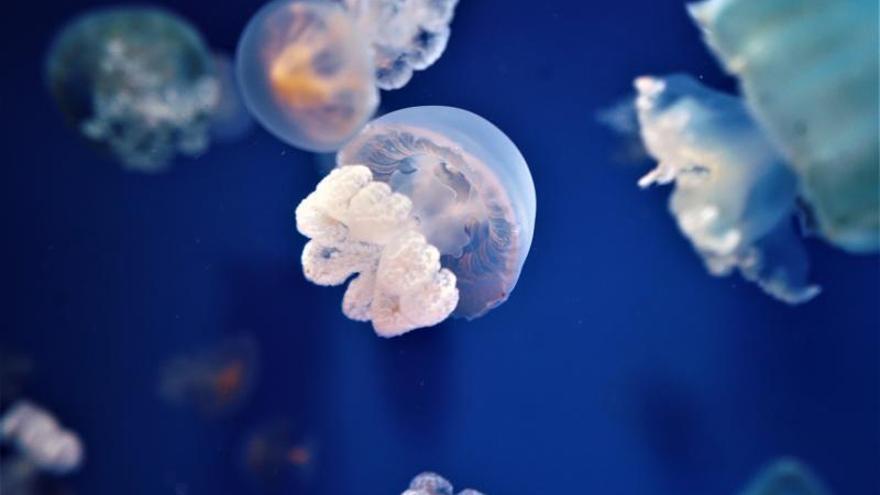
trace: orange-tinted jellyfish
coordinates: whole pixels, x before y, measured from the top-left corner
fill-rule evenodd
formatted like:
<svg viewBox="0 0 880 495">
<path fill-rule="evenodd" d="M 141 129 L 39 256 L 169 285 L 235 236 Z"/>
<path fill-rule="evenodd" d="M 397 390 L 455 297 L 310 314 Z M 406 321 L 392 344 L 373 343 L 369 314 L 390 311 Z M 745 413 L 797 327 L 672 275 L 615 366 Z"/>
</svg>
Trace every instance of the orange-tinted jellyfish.
<svg viewBox="0 0 880 495">
<path fill-rule="evenodd" d="M 236 59 L 238 79 L 246 106 L 261 124 L 278 138 L 296 147 L 311 151 L 331 151 L 337 149 L 364 125 L 377 107 L 378 100 L 372 52 L 357 24 L 340 4 L 309 0 L 277 0 L 264 6 L 249 22 L 239 42 Z"/>
<path fill-rule="evenodd" d="M 224 340 L 217 346 L 192 355 L 179 356 L 171 359 L 162 368 L 160 380 L 160 396 L 171 404 L 192 406 L 202 414 L 215 415 L 230 412 L 239 407 L 249 394 L 255 382 L 258 371 L 258 349 L 255 341 L 249 337 L 243 336 Z"/>
</svg>

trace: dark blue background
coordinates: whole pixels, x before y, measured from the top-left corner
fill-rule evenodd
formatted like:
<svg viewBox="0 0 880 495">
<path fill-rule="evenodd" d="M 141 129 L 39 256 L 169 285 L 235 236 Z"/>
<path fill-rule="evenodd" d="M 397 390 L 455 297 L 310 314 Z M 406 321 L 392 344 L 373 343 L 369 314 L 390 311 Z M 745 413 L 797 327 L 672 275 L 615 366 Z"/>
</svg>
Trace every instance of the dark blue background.
<svg viewBox="0 0 880 495">
<path fill-rule="evenodd" d="M 595 112 L 622 97 L 637 74 L 682 71 L 703 75 L 707 84 L 734 90 L 699 40 L 679 1 L 461 0 L 447 53 L 401 91 L 382 94 L 386 110 L 426 104 L 458 106 L 489 118 L 513 139 L 529 162 L 539 196 L 535 241 L 517 288 L 507 304 L 474 322 L 455 321 L 389 341 L 375 337 L 368 326 L 345 320 L 339 309 L 342 289 L 319 288 L 304 281 L 297 263 L 304 240 L 293 229 L 293 209 L 321 177 L 311 158 L 258 131 L 240 145 L 217 145 L 199 160 L 179 159 L 169 174 L 154 176 L 126 173 L 88 148 L 63 123 L 42 85 L 42 61 L 51 36 L 67 20 L 98 1 L 15 2 L 5 7 L 2 50 L 3 178 L 5 322 L 1 344 L 31 354 L 37 367 L 28 392 L 84 437 L 89 458 L 71 484 L 80 494 L 240 494 L 254 489 L 240 463 L 242 440 L 251 427 L 284 416 L 315 444 L 318 457 L 308 481 L 289 480 L 287 493 L 397 495 L 415 473 L 428 468 L 493 495 L 561 493 L 734 495 L 764 462 L 783 454 L 797 455 L 813 466 L 838 494 L 877 494 L 880 459 L 878 257 L 852 257 L 811 240 L 814 278 L 825 290 L 814 302 L 795 308 L 775 302 L 738 278 L 711 279 L 666 212 L 667 190 L 639 191 L 634 183 L 648 165 L 615 161 L 622 142 L 595 122 Z M 158 370 L 164 359 L 248 331 L 261 345 L 261 379 L 238 415 L 212 420 L 163 404 L 156 393 Z M 240 31 L 261 2 L 191 0 L 164 3 L 199 26 L 212 46 L 231 53 Z"/>
</svg>

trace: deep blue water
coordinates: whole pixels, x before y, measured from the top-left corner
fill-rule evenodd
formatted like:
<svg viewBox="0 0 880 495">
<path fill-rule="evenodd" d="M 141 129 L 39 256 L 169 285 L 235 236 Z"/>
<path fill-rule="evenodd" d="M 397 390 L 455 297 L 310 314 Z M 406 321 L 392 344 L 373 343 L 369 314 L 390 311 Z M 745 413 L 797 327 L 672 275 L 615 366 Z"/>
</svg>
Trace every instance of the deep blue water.
<svg viewBox="0 0 880 495">
<path fill-rule="evenodd" d="M 735 89 L 704 48 L 680 1 L 635 0 L 618 2 L 461 0 L 446 55 L 402 90 L 383 94 L 384 110 L 427 104 L 459 106 L 488 118 L 508 134 L 529 162 L 539 197 L 534 245 L 511 300 L 479 321 L 452 321 L 393 340 L 378 339 L 368 326 L 346 320 L 338 309 L 342 291 L 307 284 L 297 265 L 304 239 L 293 229 L 293 209 L 321 177 L 312 158 L 259 131 L 237 145 L 218 145 L 200 159 L 179 159 L 170 173 L 154 176 L 127 173 L 86 146 L 63 123 L 42 84 L 42 60 L 52 35 L 65 21 L 99 1 L 20 2 L 7 7 L 0 102 L 6 116 L 2 193 L 7 275 L 1 345 L 29 354 L 37 367 L 26 391 L 84 437 L 88 462 L 69 482 L 77 494 L 257 494 L 240 463 L 242 442 L 248 430 L 282 416 L 315 445 L 316 460 L 308 480 L 292 475 L 283 492 L 339 495 L 400 493 L 412 475 L 427 468 L 492 495 L 577 494 L 734 495 L 761 465 L 779 455 L 796 455 L 811 465 L 838 495 L 880 494 L 880 265 L 877 257 L 852 257 L 814 240 L 809 243 L 814 278 L 825 290 L 816 300 L 798 308 L 776 303 L 739 278 L 711 279 L 665 209 L 667 190 L 640 191 L 634 184 L 649 164 L 620 162 L 620 140 L 595 122 L 594 113 L 625 95 L 636 74 L 687 71 L 720 88 Z M 251 334 L 261 347 L 261 376 L 247 404 L 232 417 L 208 419 L 161 402 L 156 391 L 159 366 L 168 358 L 243 332 Z M 232 52 L 237 36 L 260 1 L 160 1 L 198 25 L 213 47 Z"/>
</svg>

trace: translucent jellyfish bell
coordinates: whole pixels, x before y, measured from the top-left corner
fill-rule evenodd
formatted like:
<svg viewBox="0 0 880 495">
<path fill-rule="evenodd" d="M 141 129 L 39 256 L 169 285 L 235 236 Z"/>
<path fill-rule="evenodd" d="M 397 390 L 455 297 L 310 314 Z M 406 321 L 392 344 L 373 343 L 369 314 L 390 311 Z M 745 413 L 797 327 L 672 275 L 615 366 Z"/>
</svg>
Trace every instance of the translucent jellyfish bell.
<svg viewBox="0 0 880 495">
<path fill-rule="evenodd" d="M 47 63 L 47 77 L 51 92 L 69 122 L 91 141 L 108 150 L 128 168 L 149 172 L 162 170 L 177 152 L 194 155 L 206 150 L 211 116 L 218 101 L 219 93 L 212 57 L 201 37 L 186 21 L 164 10 L 146 7 L 126 7 L 101 10 L 81 16 L 64 28 L 49 51 Z"/>
<path fill-rule="evenodd" d="M 479 317 L 506 300 L 516 284 L 532 240 L 536 209 L 535 190 L 528 167 L 515 145 L 494 125 L 470 112 L 454 108 L 430 106 L 410 108 L 390 113 L 371 122 L 337 154 L 337 167 L 297 209 L 297 228 L 311 240 L 305 247 L 302 259 L 306 278 L 321 285 L 340 285 L 355 273 L 360 274 L 350 283 L 343 302 L 343 312 L 352 319 L 370 321 L 379 335 L 390 336 L 439 323 L 451 314 L 470 319 Z"/>
<path fill-rule="evenodd" d="M 260 123 L 280 139 L 296 147 L 312 151 L 331 151 L 337 149 L 364 125 L 373 113 L 378 103 L 371 50 L 357 24 L 341 5 L 317 0 L 277 0 L 262 7 L 248 24 L 239 42 L 236 59 L 238 80 L 244 95 L 245 104 Z"/>
</svg>

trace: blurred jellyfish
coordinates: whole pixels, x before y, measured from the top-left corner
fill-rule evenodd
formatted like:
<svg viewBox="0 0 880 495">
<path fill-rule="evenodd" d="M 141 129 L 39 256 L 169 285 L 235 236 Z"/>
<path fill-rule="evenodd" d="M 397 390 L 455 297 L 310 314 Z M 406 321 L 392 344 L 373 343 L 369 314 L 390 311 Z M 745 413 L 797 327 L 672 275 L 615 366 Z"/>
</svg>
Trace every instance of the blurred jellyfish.
<svg viewBox="0 0 880 495">
<path fill-rule="evenodd" d="M 318 0 L 277 0 L 262 7 L 247 25 L 239 43 L 237 53 L 237 74 L 246 105 L 259 122 L 280 139 L 296 147 L 312 151 L 333 151 L 361 128 L 379 104 L 370 48 L 355 21 L 341 5 Z"/>
<path fill-rule="evenodd" d="M 272 488 L 280 484 L 284 478 L 293 474 L 303 477 L 310 475 L 313 470 L 316 453 L 316 449 L 313 442 L 296 437 L 290 424 L 282 420 L 274 420 L 261 425 L 248 435 L 243 450 L 243 464 L 247 472 L 265 488 Z"/>
<path fill-rule="evenodd" d="M 230 142 L 239 140 L 250 132 L 254 126 L 254 121 L 244 104 L 239 86 L 236 79 L 234 65 L 228 56 L 220 54 L 214 54 L 214 63 L 219 89 L 219 98 L 216 106 L 212 114 L 211 127 L 211 135 L 221 142 Z"/>
<path fill-rule="evenodd" d="M 819 479 L 804 465 L 794 458 L 782 458 L 775 461 L 763 469 L 741 494 L 744 495 L 829 495 L 830 493 Z"/>
<path fill-rule="evenodd" d="M 431 472 L 423 472 L 416 476 L 410 483 L 409 488 L 401 495 L 454 495 L 454 488 L 450 482 L 438 474 Z M 482 495 L 482 493 L 472 489 L 466 489 L 458 492 L 458 495 Z"/>
<path fill-rule="evenodd" d="M 150 7 L 118 7 L 96 11 L 79 17 L 63 29 L 51 48 L 47 63 L 47 78 L 52 94 L 69 122 L 91 141 L 106 149 L 127 168 L 147 172 L 162 171 L 177 152 L 193 156 L 206 149 L 213 112 L 220 98 L 220 91 L 211 54 L 199 34 L 183 19 L 166 11 Z"/>
<path fill-rule="evenodd" d="M 82 463 L 84 457 L 82 443 L 76 434 L 60 426 L 52 414 L 29 402 L 21 400 L 11 406 L 7 412 L 0 419 L 0 438 L 5 443 L 13 444 L 26 462 L 33 466 L 36 471 L 59 475 L 70 473 L 78 469 Z"/>
<path fill-rule="evenodd" d="M 808 263 L 804 248 L 796 232 L 793 217 L 796 205 L 797 185 L 795 176 L 784 164 L 781 157 L 754 122 L 739 99 L 710 90 L 687 76 L 678 75 L 665 78 L 642 77 L 635 81 L 638 96 L 636 104 L 642 139 L 648 151 L 658 162 L 658 166 L 638 182 L 641 187 L 675 182 L 675 189 L 670 199 L 670 209 L 683 233 L 692 243 L 712 275 L 723 276 L 736 269 L 747 279 L 756 283 L 768 294 L 791 304 L 805 302 L 818 294 L 819 288 L 807 282 Z"/>
<path fill-rule="evenodd" d="M 536 211 L 535 192 L 528 166 L 514 144 L 490 122 L 463 110 L 446 107 L 418 107 L 392 112 L 372 122 L 337 154 L 337 166 L 296 209 L 297 229 L 310 239 L 301 254 L 305 277 L 318 285 L 340 285 L 356 274 L 345 294 L 342 307 L 344 314 L 354 320 L 371 321 L 377 334 L 388 338 L 418 328 L 432 326 L 452 315 L 474 319 L 503 303 L 515 286 L 531 244 Z"/>
<path fill-rule="evenodd" d="M 746 105 L 800 178 L 800 189 L 813 214 L 820 234 L 834 245 L 853 252 L 875 252 L 880 250 L 880 163 L 878 104 L 878 4 L 877 0 L 804 0 L 796 2 L 733 0 L 708 0 L 690 5 L 689 11 L 704 33 L 707 43 L 730 73 L 739 78 Z"/>
<path fill-rule="evenodd" d="M 377 86 L 384 90 L 398 89 L 406 85 L 412 77 L 414 71 L 426 69 L 435 63 L 445 50 L 450 34 L 450 25 L 458 0 L 339 0 L 344 3 L 372 42 Z"/>
<path fill-rule="evenodd" d="M 234 411 L 245 401 L 254 385 L 258 371 L 258 349 L 255 341 L 248 337 L 238 337 L 224 340 L 219 345 L 196 354 L 176 357 L 167 362 L 162 368 L 160 377 L 159 390 L 160 396 L 170 404 L 192 406 L 201 413 L 208 415 L 216 415 Z"/>
</svg>

